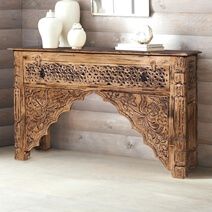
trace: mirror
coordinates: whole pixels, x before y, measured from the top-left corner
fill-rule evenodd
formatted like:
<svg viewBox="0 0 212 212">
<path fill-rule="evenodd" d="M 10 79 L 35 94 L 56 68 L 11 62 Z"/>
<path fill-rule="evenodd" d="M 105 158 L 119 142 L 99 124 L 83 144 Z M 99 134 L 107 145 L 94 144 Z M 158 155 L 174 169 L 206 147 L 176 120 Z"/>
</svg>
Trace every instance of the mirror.
<svg viewBox="0 0 212 212">
<path fill-rule="evenodd" d="M 92 13 L 93 15 L 112 16 L 143 16 L 148 17 L 149 15 L 149 0 L 91 0 L 91 7 Z"/>
</svg>

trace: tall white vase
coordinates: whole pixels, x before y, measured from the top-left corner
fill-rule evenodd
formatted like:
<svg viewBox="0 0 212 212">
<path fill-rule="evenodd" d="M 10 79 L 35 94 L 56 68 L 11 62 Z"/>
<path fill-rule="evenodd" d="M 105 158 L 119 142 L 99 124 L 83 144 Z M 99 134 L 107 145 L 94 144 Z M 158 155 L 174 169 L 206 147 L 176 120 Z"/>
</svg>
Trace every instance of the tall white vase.
<svg viewBox="0 0 212 212">
<path fill-rule="evenodd" d="M 59 40 L 62 30 L 62 22 L 56 18 L 55 17 L 54 12 L 53 12 L 50 10 L 49 10 L 46 15 L 46 17 L 39 20 L 38 25 L 38 29 L 40 33 L 42 40 L 42 44 L 43 48 L 58 48 L 59 44 Z"/>
<path fill-rule="evenodd" d="M 75 0 L 60 0 L 62 1 L 58 1 L 55 6 L 55 16 L 62 21 L 63 25 L 63 28 L 60 39 L 60 43 L 59 46 L 62 47 L 69 47 L 69 42 L 68 44 L 67 37 L 68 33 L 72 27 L 74 23 L 76 23 L 80 21 L 80 8 L 79 3 Z"/>
</svg>

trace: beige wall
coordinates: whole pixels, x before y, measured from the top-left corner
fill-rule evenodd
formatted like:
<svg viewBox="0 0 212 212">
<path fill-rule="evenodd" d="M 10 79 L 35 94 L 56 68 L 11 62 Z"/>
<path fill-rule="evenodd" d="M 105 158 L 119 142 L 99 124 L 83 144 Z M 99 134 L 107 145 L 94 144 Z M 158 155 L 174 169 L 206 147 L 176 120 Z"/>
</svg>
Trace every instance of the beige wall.
<svg viewBox="0 0 212 212">
<path fill-rule="evenodd" d="M 13 101 L 12 97 L 13 75 L 13 61 L 12 52 L 8 51 L 7 48 L 12 47 L 19 47 L 22 45 L 21 32 L 21 0 L 10 0 L 6 1 L 4 0 L 0 0 L 0 146 L 9 145 L 13 143 Z"/>
<path fill-rule="evenodd" d="M 198 140 L 199 144 L 200 165 L 212 166 L 212 141 L 211 137 L 212 127 L 212 32 L 212 7 L 211 0 L 185 0 L 181 1 L 173 0 L 151 0 L 151 18 L 109 17 L 93 17 L 90 12 L 90 0 L 80 0 L 81 12 L 81 22 L 87 33 L 88 38 L 87 45 L 91 46 L 106 47 L 113 47 L 117 42 L 121 42 L 129 40 L 131 33 L 135 32 L 143 24 L 149 24 L 153 29 L 155 34 L 154 39 L 158 42 L 163 43 L 167 49 L 189 49 L 203 51 L 199 58 L 198 80 L 199 98 L 199 119 L 198 126 L 199 136 Z M 133 156 L 148 157 L 152 158 L 149 148 L 143 145 L 138 136 L 130 127 L 129 122 L 119 115 L 113 107 L 102 102 L 101 98 L 94 95 L 88 98 L 84 103 L 81 102 L 74 105 L 73 111 L 62 115 L 58 123 L 53 127 L 52 134 L 53 143 L 55 147 L 85 151 L 89 151 Z M 40 46 L 41 42 L 39 34 L 37 30 L 37 23 L 40 18 L 44 16 L 47 9 L 53 9 L 57 0 L 22 0 L 22 18 L 23 32 L 22 37 L 24 46 Z"/>
</svg>

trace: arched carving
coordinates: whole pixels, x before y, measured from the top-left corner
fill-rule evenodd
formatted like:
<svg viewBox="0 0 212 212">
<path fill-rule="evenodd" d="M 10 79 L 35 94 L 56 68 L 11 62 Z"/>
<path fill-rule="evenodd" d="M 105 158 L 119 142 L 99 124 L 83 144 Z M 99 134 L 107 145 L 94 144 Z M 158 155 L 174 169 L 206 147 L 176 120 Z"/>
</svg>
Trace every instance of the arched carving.
<svg viewBox="0 0 212 212">
<path fill-rule="evenodd" d="M 178 52 L 168 51 L 151 53 L 147 52 L 122 52 L 90 50 L 74 51 L 67 49 L 62 50 L 20 49 L 15 52 L 15 65 L 14 104 L 15 137 L 16 159 L 23 160 L 28 160 L 32 148 L 39 145 L 40 138 L 47 133 L 47 129 L 52 123 L 56 122 L 60 114 L 69 110 L 74 101 L 83 99 L 89 93 L 94 92 L 103 97 L 103 99 L 115 105 L 119 112 L 129 119 L 134 129 L 143 135 L 145 141 L 155 152 L 164 165 L 171 171 L 173 176 L 178 178 L 182 178 L 186 177 L 189 169 L 196 166 L 197 162 L 197 120 L 196 116 L 197 110 L 196 70 L 197 52 Z M 43 139 L 46 145 L 48 140 Z"/>
<path fill-rule="evenodd" d="M 144 136 L 145 143 L 153 149 L 157 157 L 159 157 L 163 164 L 167 167 L 168 165 L 168 112 L 169 98 L 165 96 L 152 96 L 148 95 L 111 91 L 97 91 L 96 93 L 115 106 L 120 113 L 129 119 L 134 129 L 135 129 Z M 34 147 L 39 146 L 39 142 L 42 136 L 46 135 L 48 129 L 51 124 L 56 122 L 61 114 L 70 110 L 70 108 L 74 101 L 84 99 L 84 97 L 92 92 L 92 90 L 82 91 L 84 90 L 70 90 L 55 88 L 38 88 L 26 87 L 25 90 L 26 128 L 27 147 L 25 150 L 29 151 Z"/>
<path fill-rule="evenodd" d="M 156 155 L 163 162 L 164 166 L 168 168 L 168 142 L 169 138 L 168 127 L 168 118 L 169 96 L 154 96 L 142 94 L 126 93 L 122 92 L 110 91 L 101 91 L 96 93 L 102 96 L 104 100 L 112 103 L 117 109 L 120 113 L 129 119 L 134 129 L 135 129 L 144 136 L 144 142 L 151 147 L 154 151 Z"/>
<path fill-rule="evenodd" d="M 65 112 L 69 111 L 71 106 L 74 101 L 84 99 L 85 95 L 89 93 L 89 91 L 75 90 L 70 90 L 53 88 L 47 89 L 49 88 L 37 88 L 25 87 L 25 97 L 26 119 L 26 130 L 27 146 L 27 150 L 30 151 L 34 146 L 39 146 L 39 142 L 42 136 L 46 135 L 48 129 L 51 124 L 56 122 L 61 114 Z"/>
</svg>

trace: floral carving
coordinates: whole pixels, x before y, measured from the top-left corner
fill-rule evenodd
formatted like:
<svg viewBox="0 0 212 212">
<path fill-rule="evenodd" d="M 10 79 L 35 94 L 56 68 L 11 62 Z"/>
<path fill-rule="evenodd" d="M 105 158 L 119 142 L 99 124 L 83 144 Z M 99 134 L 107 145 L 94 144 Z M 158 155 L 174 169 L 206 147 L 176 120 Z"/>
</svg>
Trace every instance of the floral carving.
<svg viewBox="0 0 212 212">
<path fill-rule="evenodd" d="M 146 143 L 152 147 L 165 166 L 167 166 L 168 160 L 168 97 L 164 96 L 157 96 L 141 95 L 129 93 L 124 93 L 109 91 L 99 91 L 98 94 L 102 96 L 105 100 L 110 102 L 115 105 L 120 113 L 129 118 L 134 128 L 144 135 Z M 28 149 L 29 150 L 34 147 L 39 145 L 40 138 L 47 133 L 47 130 L 50 124 L 56 122 L 60 114 L 69 110 L 72 103 L 76 100 L 82 99 L 92 91 L 73 90 L 38 88 L 34 88 L 26 87 L 25 90 L 26 118 L 26 133 Z"/>
<path fill-rule="evenodd" d="M 72 103 L 76 100 L 83 99 L 88 92 L 83 91 L 79 90 L 71 90 L 51 88 L 52 89 L 44 88 L 37 88 L 25 87 L 25 96 L 26 118 L 26 132 L 28 151 L 34 147 L 39 145 L 39 141 L 41 137 L 47 133 L 48 128 L 52 123 L 56 122 L 60 114 L 66 111 L 69 111 Z"/>
<path fill-rule="evenodd" d="M 121 92 L 105 91 L 98 92 L 105 100 L 110 102 L 116 106 L 119 112 L 128 118 L 131 122 L 134 128 L 140 132 L 144 137 L 145 142 L 154 150 L 156 154 L 167 168 L 168 161 L 168 139 L 169 141 L 168 132 L 168 113 L 169 97 L 165 96 L 154 96 L 141 94 L 123 93 Z"/>
<path fill-rule="evenodd" d="M 141 54 L 141 56 L 132 54 L 130 55 L 119 53 L 115 54 L 108 52 L 106 54 L 98 53 L 98 51 L 80 54 L 74 51 L 74 53 L 61 50 L 55 51 L 45 51 L 41 52 L 36 50 L 25 51 L 15 52 L 15 90 L 14 94 L 15 112 L 15 137 L 16 159 L 25 160 L 29 158 L 31 149 L 39 144 L 42 136 L 46 135 L 49 127 L 52 123 L 56 122 L 60 114 L 69 110 L 74 101 L 83 99 L 87 95 L 94 92 L 101 96 L 107 101 L 113 104 L 121 114 L 129 119 L 134 129 L 143 135 L 145 141 L 155 152 L 166 168 L 170 170 L 173 176 L 179 178 L 183 178 L 187 176 L 189 168 L 197 166 L 197 136 L 196 132 L 197 122 L 196 116 L 197 111 L 196 104 L 197 99 L 196 90 L 196 56 L 189 56 L 178 54 L 176 55 L 165 51 L 163 55 Z M 44 138 L 44 143 L 48 145 L 49 140 Z M 125 57 L 127 62 L 122 63 Z M 91 62 L 86 58 L 92 58 Z"/>
</svg>

